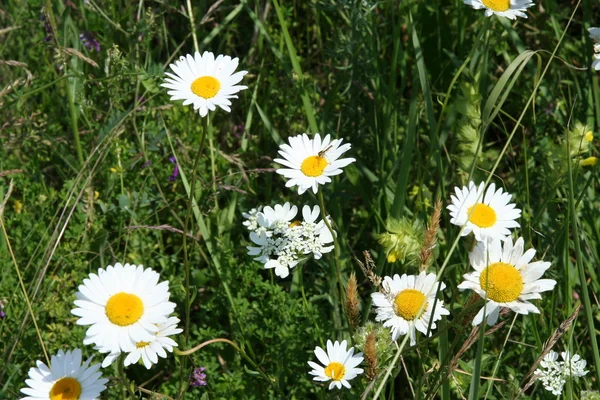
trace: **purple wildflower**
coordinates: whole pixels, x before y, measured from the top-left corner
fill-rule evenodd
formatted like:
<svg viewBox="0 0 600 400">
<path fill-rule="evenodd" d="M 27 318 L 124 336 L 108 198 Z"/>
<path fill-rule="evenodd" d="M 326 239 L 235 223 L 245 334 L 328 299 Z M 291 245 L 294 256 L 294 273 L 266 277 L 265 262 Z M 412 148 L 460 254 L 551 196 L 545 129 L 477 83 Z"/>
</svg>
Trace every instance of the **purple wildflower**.
<svg viewBox="0 0 600 400">
<path fill-rule="evenodd" d="M 170 162 L 174 164 L 174 168 L 173 172 L 171 176 L 169 176 L 169 181 L 173 182 L 174 181 L 176 180 L 179 174 L 179 169 L 175 157 L 171 156 L 169 159 Z"/>
<path fill-rule="evenodd" d="M 100 52 L 101 48 L 99 43 L 94 37 L 91 32 L 87 31 L 83 31 L 79 36 L 82 42 L 84 47 L 91 51 L 96 49 L 96 52 Z"/>
<path fill-rule="evenodd" d="M 3 310 L 4 307 L 2 303 L 0 303 L 0 319 L 6 318 L 7 316 L 6 314 Z"/>
<path fill-rule="evenodd" d="M 190 386 L 197 387 L 202 386 L 206 386 L 207 384 L 206 380 L 207 376 L 205 372 L 207 368 L 203 367 L 198 367 L 200 368 L 195 368 L 190 376 Z"/>
<path fill-rule="evenodd" d="M 48 17 L 43 9 L 41 14 L 40 19 L 44 24 L 44 29 L 46 33 L 46 35 L 44 39 L 45 43 L 51 41 L 54 37 L 54 32 L 51 24 Z"/>
<path fill-rule="evenodd" d="M 148 167 L 153 163 L 151 162 L 153 161 L 149 160 L 142 165 L 142 169 L 144 169 Z"/>
</svg>

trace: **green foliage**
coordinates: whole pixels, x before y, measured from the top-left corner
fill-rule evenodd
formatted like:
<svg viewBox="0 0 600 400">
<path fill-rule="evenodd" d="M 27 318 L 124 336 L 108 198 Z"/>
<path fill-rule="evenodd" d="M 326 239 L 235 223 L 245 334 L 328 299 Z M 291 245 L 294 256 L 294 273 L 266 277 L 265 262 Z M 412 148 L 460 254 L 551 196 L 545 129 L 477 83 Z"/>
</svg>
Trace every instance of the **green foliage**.
<svg viewBox="0 0 600 400">
<path fill-rule="evenodd" d="M 555 398 L 538 383 L 520 394 L 547 341 L 583 302 L 587 306 L 564 331 L 553 349 L 569 349 L 588 361 L 589 375 L 566 384 L 565 398 L 596 399 L 599 353 L 592 344 L 600 320 L 593 294 L 600 292 L 597 267 L 600 258 L 599 181 L 596 162 L 600 104 L 598 76 L 588 69 L 594 52 L 586 31 L 600 12 L 598 3 L 583 0 L 559 45 L 576 4 L 547 0 L 529 8 L 529 20 L 490 18 L 457 0 L 381 2 L 356 0 L 289 2 L 191 2 L 200 49 L 240 57 L 240 70 L 250 71 L 241 83 L 250 87 L 232 100 L 232 112 L 213 111 L 207 124 L 192 107 L 171 101 L 161 84 L 171 62 L 194 50 L 186 2 L 76 1 L 61 2 L 10 0 L 0 6 L 0 202 L 13 179 L 14 189 L 1 214 L 6 233 L 0 233 L 0 324 L 0 399 L 18 399 L 29 369 L 45 356 L 18 277 L 20 273 L 46 352 L 82 348 L 85 356 L 103 357 L 82 342 L 86 330 L 71 312 L 77 288 L 90 273 L 117 262 L 143 264 L 170 281 L 171 300 L 188 334 L 175 337 L 182 351 L 218 338 L 232 341 L 240 350 L 223 341 L 211 343 L 187 356 L 171 355 L 149 371 L 140 364 L 125 369 L 137 398 L 246 399 L 360 398 L 366 389 L 370 398 L 384 382 L 380 398 L 457 398 L 468 395 L 474 381 L 479 381 L 476 399 Z M 433 332 L 431 340 L 419 335 L 416 347 L 404 346 L 398 364 L 390 366 L 397 350 L 386 329 L 374 320 L 370 294 L 380 289 L 360 270 L 364 250 L 372 254 L 371 272 L 380 276 L 414 272 L 409 265 L 422 247 L 424 225 L 439 198 L 446 207 L 456 186 L 489 178 L 506 190 L 523 213 L 517 233 L 536 251 L 536 258 L 553 264 L 543 277 L 557 280 L 556 288 L 534 302 L 541 314 L 500 316 L 501 325 L 484 337 L 482 356 L 477 356 L 477 342 L 469 342 L 475 299 L 455 288 L 469 268 L 470 236 L 453 246 L 458 233 L 444 207 L 431 273 L 443 270 L 444 304 L 452 313 Z M 310 192 L 298 197 L 274 171 L 278 145 L 290 136 L 313 131 L 315 123 L 319 131 L 353 144 L 348 156 L 358 160 L 321 188 L 337 234 L 338 250 L 300 264 L 283 281 L 245 253 L 249 240 L 240 213 L 261 205 L 319 203 Z M 366 334 L 374 329 L 380 374 L 371 388 L 362 375 L 351 381 L 352 390 L 331 391 L 308 375 L 316 346 L 324 347 L 328 339 L 348 342 L 363 352 Z M 364 325 L 351 333 L 343 314 L 343 290 L 351 271 L 356 273 Z M 112 380 L 104 399 L 128 398 L 114 368 L 102 370 Z M 187 387 L 189 374 L 198 366 L 206 366 L 207 387 Z M 89 32 L 102 50 L 87 48 L 78 35 Z M 198 209 L 189 206 L 192 183 Z M 186 271 L 190 272 L 190 293 L 186 292 Z M 193 167 L 201 145 L 203 149 L 195 172 Z M 174 156 L 181 175 L 174 176 Z M 387 262 L 390 254 L 403 263 Z"/>
</svg>

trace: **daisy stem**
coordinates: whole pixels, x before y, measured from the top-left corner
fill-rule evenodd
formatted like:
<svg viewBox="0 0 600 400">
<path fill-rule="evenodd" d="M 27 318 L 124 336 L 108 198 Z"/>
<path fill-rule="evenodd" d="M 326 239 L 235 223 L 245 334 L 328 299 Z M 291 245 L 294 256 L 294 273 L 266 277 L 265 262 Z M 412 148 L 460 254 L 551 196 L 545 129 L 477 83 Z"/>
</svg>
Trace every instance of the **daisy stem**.
<svg viewBox="0 0 600 400">
<path fill-rule="evenodd" d="M 338 296 L 342 310 L 344 307 L 344 291 L 342 283 L 341 270 L 340 262 L 339 257 L 339 243 L 337 240 L 336 235 L 327 217 L 324 200 L 323 192 L 321 189 L 318 194 L 322 218 L 326 226 L 330 232 L 333 238 L 334 244 L 334 254 L 336 273 L 338 284 L 339 292 L 339 296 Z"/>
<path fill-rule="evenodd" d="M 196 186 L 196 176 L 199 162 L 203 152 L 205 140 L 207 135 L 209 121 L 208 116 L 205 120 L 205 125 L 201 135 L 200 144 L 194 162 L 192 169 L 191 182 L 191 186 L 189 196 L 190 198 L 188 204 L 184 225 L 183 245 L 185 277 L 185 319 L 184 342 L 187 346 L 189 336 L 190 318 L 191 311 L 190 290 L 190 272 L 191 266 L 188 253 L 187 238 L 187 230 L 190 222 L 192 211 L 191 209 L 193 205 Z M 184 358 L 180 365 L 180 390 L 183 391 L 183 379 L 186 359 Z M 183 394 L 180 391 L 180 396 Z M 205 238 L 207 241 L 209 238 Z"/>
<path fill-rule="evenodd" d="M 501 362 L 503 353 L 517 318 L 519 314 L 514 313 L 514 317 L 512 322 L 507 333 L 502 347 L 499 355 L 494 366 L 492 374 L 491 379 L 488 380 L 488 385 L 486 393 L 484 400 L 486 400 L 490 394 L 494 382 L 493 378 L 495 378 L 500 362 Z"/>
<path fill-rule="evenodd" d="M 197 52 L 199 52 L 199 48 L 195 25 L 191 0 L 187 0 L 187 5 L 188 13 L 190 24 L 191 31 L 194 44 L 194 47 Z"/>
<path fill-rule="evenodd" d="M 124 371 L 124 365 L 125 357 L 126 357 L 125 353 L 122 353 L 117 361 L 118 372 L 119 378 L 120 378 L 125 390 L 124 391 L 132 398 L 130 399 L 135 399 L 136 397 L 134 392 Z"/>
</svg>

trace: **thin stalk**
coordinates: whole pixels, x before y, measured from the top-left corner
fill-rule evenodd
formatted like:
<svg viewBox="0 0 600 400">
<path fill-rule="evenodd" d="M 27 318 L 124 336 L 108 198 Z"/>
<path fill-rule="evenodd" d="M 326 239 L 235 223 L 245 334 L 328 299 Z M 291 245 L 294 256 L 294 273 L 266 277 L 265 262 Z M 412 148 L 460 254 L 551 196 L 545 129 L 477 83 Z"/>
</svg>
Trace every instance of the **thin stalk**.
<svg viewBox="0 0 600 400">
<path fill-rule="evenodd" d="M 340 305 L 343 310 L 344 304 L 344 293 L 341 274 L 341 269 L 339 257 L 339 243 L 336 236 L 335 232 L 332 227 L 327 217 L 324 200 L 323 192 L 321 189 L 318 194 L 322 218 L 326 226 L 330 232 L 333 238 L 334 244 L 334 257 L 335 261 L 336 273 L 338 284 Z"/>
<path fill-rule="evenodd" d="M 190 319 L 191 312 L 190 289 L 190 274 L 191 266 L 189 258 L 187 242 L 187 232 L 191 217 L 192 211 L 192 205 L 194 198 L 196 179 L 196 175 L 200 159 L 201 159 L 209 123 L 208 115 L 205 121 L 205 125 L 201 135 L 200 144 L 194 162 L 192 169 L 191 182 L 191 187 L 184 225 L 183 245 L 185 277 L 185 308 L 186 312 L 185 325 L 184 344 L 187 345 L 189 337 Z M 183 379 L 186 360 L 185 358 L 180 365 L 180 390 L 183 390 Z M 183 394 L 180 391 L 180 396 Z"/>
<path fill-rule="evenodd" d="M 595 326 L 595 318 L 592 310 L 592 306 L 589 295 L 584 266 L 582 262 L 583 256 L 581 251 L 577 217 L 575 205 L 575 191 L 573 181 L 573 173 L 570 159 L 568 165 L 569 201 L 571 226 L 577 267 L 583 300 L 585 313 L 589 336 L 589 340 L 592 346 L 597 381 L 600 381 L 600 355 L 597 342 Z M 567 154 L 570 154 L 570 142 L 567 134 Z"/>
<path fill-rule="evenodd" d="M 402 352 L 408 340 L 410 335 L 405 335 L 403 340 L 398 348 L 397 352 L 394 357 L 394 358 L 387 369 L 385 374 L 381 381 L 380 385 L 374 395 L 373 400 L 376 400 L 380 395 L 385 385 L 387 380 L 391 374 L 391 371 L 397 363 Z"/>
<path fill-rule="evenodd" d="M 46 360 L 47 365 L 50 366 L 50 360 L 42 338 L 41 333 L 36 320 L 27 291 L 24 284 L 23 279 L 10 243 L 10 240 L 6 230 L 2 215 L 0 213 L 0 222 L 7 246 L 17 273 L 20 285 L 30 314 L 41 346 Z M 8 197 L 10 194 L 10 189 L 12 189 L 12 184 L 9 190 Z"/>
<path fill-rule="evenodd" d="M 191 31 L 194 44 L 194 47 L 197 52 L 199 52 L 199 48 L 198 41 L 196 33 L 195 25 L 191 0 L 187 0 L 187 7 L 190 24 Z"/>
<path fill-rule="evenodd" d="M 124 363 L 126 355 L 125 353 L 122 353 L 119 357 L 117 361 L 118 375 L 121 381 L 121 382 L 125 388 L 125 392 L 129 395 L 131 399 L 136 399 L 135 393 L 132 390 L 132 389 L 129 384 L 129 381 L 124 371 Z"/>
<path fill-rule="evenodd" d="M 70 113 L 71 121 L 71 127 L 73 132 L 73 136 L 79 164 L 80 166 L 84 166 L 84 161 L 83 156 L 80 139 L 78 128 L 77 115 L 77 111 L 75 107 L 74 100 L 74 93 L 72 93 L 71 86 L 76 84 L 74 81 L 71 85 L 68 78 L 66 85 L 67 85 L 67 94 Z"/>
<path fill-rule="evenodd" d="M 493 384 L 493 379 L 496 375 L 500 362 L 501 362 L 504 351 L 512 330 L 515 324 L 517 318 L 520 314 L 515 313 L 513 320 L 510 326 L 499 355 L 494 366 L 491 378 L 488 382 L 488 386 L 484 400 L 486 400 L 491 393 L 491 391 Z"/>
</svg>

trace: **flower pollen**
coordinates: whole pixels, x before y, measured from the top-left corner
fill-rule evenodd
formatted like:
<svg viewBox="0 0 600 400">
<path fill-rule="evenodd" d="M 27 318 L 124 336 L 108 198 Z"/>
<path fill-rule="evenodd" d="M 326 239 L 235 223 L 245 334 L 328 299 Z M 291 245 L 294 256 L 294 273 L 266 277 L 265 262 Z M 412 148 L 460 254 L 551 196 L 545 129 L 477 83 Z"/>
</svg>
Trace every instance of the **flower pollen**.
<svg viewBox="0 0 600 400">
<path fill-rule="evenodd" d="M 478 203 L 468 209 L 466 213 L 470 216 L 469 221 L 475 225 L 481 228 L 488 228 L 492 226 L 496 223 L 497 219 L 496 213 L 494 209 L 482 203 Z"/>
<path fill-rule="evenodd" d="M 492 10 L 496 12 L 502 12 L 506 11 L 510 9 L 510 0 L 482 0 L 483 5 Z"/>
<path fill-rule="evenodd" d="M 346 371 L 344 365 L 338 362 L 331 362 L 325 369 L 325 375 L 336 381 L 342 380 L 344 376 Z"/>
<path fill-rule="evenodd" d="M 309 156 L 302 162 L 300 170 L 307 176 L 312 177 L 317 177 L 322 175 L 324 170 L 328 166 L 328 162 L 325 157 L 318 156 Z"/>
<path fill-rule="evenodd" d="M 52 387 L 49 394 L 50 400 L 78 400 L 80 396 L 82 391 L 81 385 L 76 378 L 69 377 L 64 377 L 56 382 Z"/>
<path fill-rule="evenodd" d="M 147 342 L 141 341 L 136 343 L 136 348 L 143 348 L 148 346 L 149 344 L 150 346 L 150 342 Z"/>
<path fill-rule="evenodd" d="M 486 291 L 488 299 L 492 300 L 499 303 L 506 303 L 514 301 L 519 297 L 524 286 L 522 277 L 519 271 L 512 265 L 502 262 L 498 262 L 490 265 L 481 272 L 480 279 L 481 288 Z"/>
<path fill-rule="evenodd" d="M 421 291 L 414 289 L 405 289 L 396 296 L 394 300 L 394 310 L 396 314 L 408 321 L 412 321 L 420 315 L 421 308 L 425 310 L 427 306 L 425 295 Z"/>
<path fill-rule="evenodd" d="M 211 76 L 203 76 L 194 80 L 191 85 L 191 89 L 194 94 L 205 99 L 209 99 L 215 97 L 219 91 L 221 86 L 220 82 L 215 78 Z"/>
<path fill-rule="evenodd" d="M 144 306 L 142 301 L 137 295 L 120 292 L 110 297 L 105 306 L 106 315 L 111 322 L 119 326 L 128 326 L 138 321 L 142 315 L 144 310 Z"/>
</svg>

